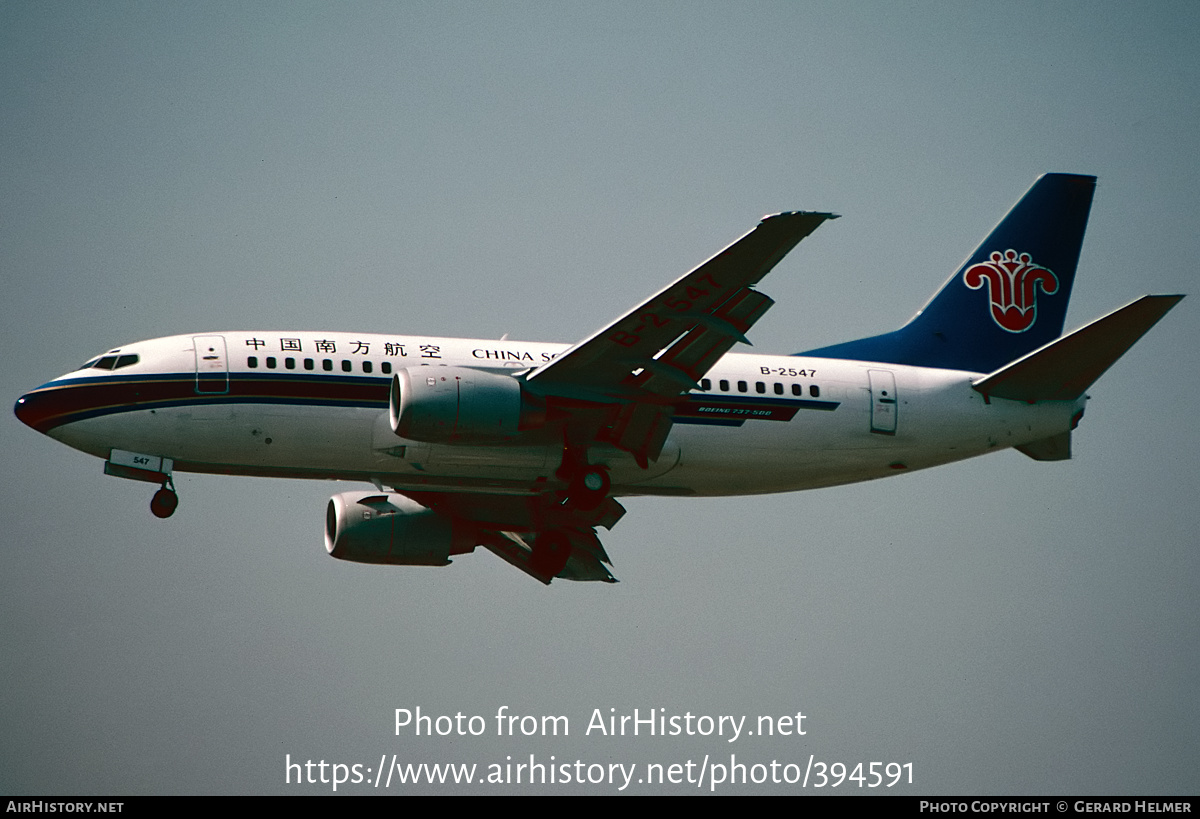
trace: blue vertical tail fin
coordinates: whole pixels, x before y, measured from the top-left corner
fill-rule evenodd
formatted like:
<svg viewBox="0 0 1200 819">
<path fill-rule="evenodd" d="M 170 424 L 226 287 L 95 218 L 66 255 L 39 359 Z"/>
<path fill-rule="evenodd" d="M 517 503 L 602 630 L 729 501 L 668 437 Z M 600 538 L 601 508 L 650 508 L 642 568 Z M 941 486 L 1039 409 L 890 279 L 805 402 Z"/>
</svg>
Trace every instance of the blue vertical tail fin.
<svg viewBox="0 0 1200 819">
<path fill-rule="evenodd" d="M 799 355 L 990 372 L 1056 339 L 1061 334 L 1095 186 L 1094 176 L 1052 173 L 1041 176 L 925 307 L 901 329 L 886 334 L 807 351 Z"/>
</svg>

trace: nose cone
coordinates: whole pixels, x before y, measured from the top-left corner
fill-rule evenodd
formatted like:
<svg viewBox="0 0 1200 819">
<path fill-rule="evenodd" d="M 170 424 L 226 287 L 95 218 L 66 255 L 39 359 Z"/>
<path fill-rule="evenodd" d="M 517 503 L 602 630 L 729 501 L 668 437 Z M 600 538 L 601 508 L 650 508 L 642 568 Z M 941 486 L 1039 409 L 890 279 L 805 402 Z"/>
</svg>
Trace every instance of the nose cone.
<svg viewBox="0 0 1200 819">
<path fill-rule="evenodd" d="M 34 391 L 21 396 L 14 405 L 14 413 L 21 422 L 40 432 L 45 433 L 53 426 L 52 419 L 54 412 L 50 404 L 50 396 L 44 392 Z"/>
<path fill-rule="evenodd" d="M 14 413 L 18 419 L 27 425 L 32 426 L 31 418 L 32 420 L 31 403 L 28 395 L 23 395 L 17 401 L 14 406 Z"/>
</svg>

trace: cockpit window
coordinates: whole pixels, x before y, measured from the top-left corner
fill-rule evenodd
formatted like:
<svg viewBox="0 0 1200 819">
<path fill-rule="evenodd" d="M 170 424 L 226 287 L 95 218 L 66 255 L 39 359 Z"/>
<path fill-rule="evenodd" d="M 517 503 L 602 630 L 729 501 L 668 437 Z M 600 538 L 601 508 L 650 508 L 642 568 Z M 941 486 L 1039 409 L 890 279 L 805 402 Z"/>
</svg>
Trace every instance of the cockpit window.
<svg viewBox="0 0 1200 819">
<path fill-rule="evenodd" d="M 87 369 L 93 367 L 97 363 L 99 359 L 97 358 L 95 359 L 91 359 L 82 365 L 77 369 L 82 370 Z"/>
<path fill-rule="evenodd" d="M 117 356 L 104 356 L 89 363 L 83 367 L 110 370 L 117 369 L 132 365 L 137 363 L 139 359 L 138 355 L 134 354 Z"/>
</svg>

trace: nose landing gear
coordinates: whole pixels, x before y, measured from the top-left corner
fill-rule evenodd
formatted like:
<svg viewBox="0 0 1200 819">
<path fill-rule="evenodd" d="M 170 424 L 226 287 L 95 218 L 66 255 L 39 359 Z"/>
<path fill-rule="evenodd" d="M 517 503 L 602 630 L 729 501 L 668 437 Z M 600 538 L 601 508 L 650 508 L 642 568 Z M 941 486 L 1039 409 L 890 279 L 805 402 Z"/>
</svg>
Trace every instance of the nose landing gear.
<svg viewBox="0 0 1200 819">
<path fill-rule="evenodd" d="M 151 513 L 160 519 L 170 517 L 178 506 L 179 500 L 172 481 L 172 469 L 174 463 L 172 459 L 153 455 L 113 449 L 104 465 L 105 474 L 136 481 L 160 484 L 161 488 L 154 494 L 150 504 Z"/>
<path fill-rule="evenodd" d="M 169 476 L 161 488 L 154 495 L 150 503 L 150 509 L 153 515 L 161 519 L 169 518 L 178 507 L 179 499 Z"/>
</svg>

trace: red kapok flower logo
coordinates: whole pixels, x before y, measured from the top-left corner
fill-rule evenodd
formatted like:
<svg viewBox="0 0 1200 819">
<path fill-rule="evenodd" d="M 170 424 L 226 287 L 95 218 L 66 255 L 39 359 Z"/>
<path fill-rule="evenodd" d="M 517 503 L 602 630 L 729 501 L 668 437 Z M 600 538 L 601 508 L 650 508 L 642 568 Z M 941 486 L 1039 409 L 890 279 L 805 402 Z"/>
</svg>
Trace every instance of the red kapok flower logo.
<svg viewBox="0 0 1200 819">
<path fill-rule="evenodd" d="M 992 319 L 1004 330 L 1016 333 L 1029 329 L 1036 320 L 1036 292 L 1038 287 L 1049 296 L 1058 290 L 1058 279 L 1052 271 L 1033 263 L 1031 255 L 1008 249 L 1003 254 L 993 250 L 988 261 L 973 265 L 964 272 L 963 281 L 970 289 L 978 289 L 988 284 Z"/>
</svg>

